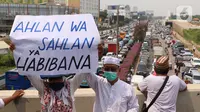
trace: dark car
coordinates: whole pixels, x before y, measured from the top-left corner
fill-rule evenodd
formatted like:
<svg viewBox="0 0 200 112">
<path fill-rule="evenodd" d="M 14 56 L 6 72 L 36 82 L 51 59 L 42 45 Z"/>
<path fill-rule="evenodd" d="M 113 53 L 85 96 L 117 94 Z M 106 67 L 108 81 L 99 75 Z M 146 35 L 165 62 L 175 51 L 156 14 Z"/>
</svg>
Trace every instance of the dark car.
<svg viewBox="0 0 200 112">
<path fill-rule="evenodd" d="M 182 50 L 184 50 L 184 47 L 176 47 L 178 48 L 174 48 L 172 51 L 173 56 L 180 55 Z"/>
<path fill-rule="evenodd" d="M 184 44 L 180 42 L 176 42 L 173 46 L 172 44 L 172 50 L 176 49 L 177 48 L 184 48 Z"/>
<path fill-rule="evenodd" d="M 139 63 L 137 69 L 136 75 L 142 75 L 144 77 L 148 76 L 147 64 L 143 63 Z"/>
</svg>

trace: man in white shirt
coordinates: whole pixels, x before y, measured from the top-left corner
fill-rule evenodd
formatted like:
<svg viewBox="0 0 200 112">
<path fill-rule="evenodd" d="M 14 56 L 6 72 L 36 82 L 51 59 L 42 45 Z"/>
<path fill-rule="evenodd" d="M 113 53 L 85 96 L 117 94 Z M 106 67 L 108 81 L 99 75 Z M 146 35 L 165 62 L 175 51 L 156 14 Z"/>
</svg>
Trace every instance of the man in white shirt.
<svg viewBox="0 0 200 112">
<path fill-rule="evenodd" d="M 8 104 L 12 101 L 18 98 L 19 98 L 24 95 L 24 91 L 22 90 L 16 90 L 11 97 L 7 97 L 7 98 L 0 99 L 0 108 L 2 108 Z"/>
<path fill-rule="evenodd" d="M 86 75 L 86 79 L 88 82 L 91 88 L 95 91 L 96 95 L 94 107 L 93 112 L 138 112 L 138 109 L 139 107 L 137 98 L 134 92 L 134 90 L 132 86 L 119 79 L 118 79 L 117 75 L 118 69 L 119 71 L 120 60 L 116 58 L 112 57 L 106 57 L 104 60 L 104 65 L 103 69 L 104 71 L 104 75 L 103 75 L 105 78 L 97 76 L 98 75 L 90 74 Z"/>
<path fill-rule="evenodd" d="M 176 112 L 176 104 L 177 98 L 179 91 L 184 91 L 188 88 L 187 87 L 184 81 L 183 81 L 178 77 L 175 75 L 171 75 L 173 76 L 169 76 L 169 79 L 160 95 L 159 96 L 156 100 L 154 104 L 149 108 L 148 112 Z M 169 69 L 169 61 L 168 63 L 169 58 L 166 56 L 162 56 L 156 61 L 154 69 L 157 75 L 156 76 L 152 75 L 150 75 L 143 80 L 138 86 L 138 89 L 142 92 L 144 93 L 147 92 L 147 101 L 145 102 L 147 106 L 149 105 L 152 100 L 156 95 L 161 87 L 168 73 Z"/>
</svg>

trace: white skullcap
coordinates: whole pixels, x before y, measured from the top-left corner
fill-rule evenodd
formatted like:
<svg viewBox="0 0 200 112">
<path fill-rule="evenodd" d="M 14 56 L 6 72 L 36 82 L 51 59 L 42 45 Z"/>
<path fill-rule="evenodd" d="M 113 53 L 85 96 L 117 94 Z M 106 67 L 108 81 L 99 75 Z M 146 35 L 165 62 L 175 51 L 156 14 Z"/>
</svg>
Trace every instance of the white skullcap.
<svg viewBox="0 0 200 112">
<path fill-rule="evenodd" d="M 119 66 L 120 66 L 120 60 L 117 58 L 109 56 L 106 56 L 104 60 L 103 64 L 113 64 Z"/>
</svg>

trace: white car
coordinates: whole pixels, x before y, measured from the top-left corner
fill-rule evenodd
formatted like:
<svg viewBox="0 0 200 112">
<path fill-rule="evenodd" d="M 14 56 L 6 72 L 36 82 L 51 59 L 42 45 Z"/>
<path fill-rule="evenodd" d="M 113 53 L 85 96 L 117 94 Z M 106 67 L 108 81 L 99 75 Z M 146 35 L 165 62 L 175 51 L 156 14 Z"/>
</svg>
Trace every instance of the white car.
<svg viewBox="0 0 200 112">
<path fill-rule="evenodd" d="M 101 62 L 104 62 L 104 60 L 106 56 L 104 56 L 101 58 Z"/>
<path fill-rule="evenodd" d="M 129 50 L 127 46 L 123 46 L 122 51 L 128 52 Z"/>
<path fill-rule="evenodd" d="M 118 58 L 120 59 L 120 64 L 122 62 L 124 58 L 122 54 L 118 54 Z"/>
<path fill-rule="evenodd" d="M 190 61 L 192 59 L 193 55 L 191 52 L 185 52 L 180 55 L 183 57 L 183 61 Z"/>
<path fill-rule="evenodd" d="M 98 67 L 103 67 L 103 62 L 101 61 L 98 62 Z"/>
<path fill-rule="evenodd" d="M 114 53 L 113 52 L 109 52 L 105 55 L 108 56 L 114 56 Z"/>
<path fill-rule="evenodd" d="M 200 67 L 200 59 L 195 57 L 194 56 L 191 60 L 191 64 L 195 67 Z"/>
<path fill-rule="evenodd" d="M 113 39 L 114 38 L 110 36 L 107 38 L 108 41 L 112 41 Z"/>
</svg>

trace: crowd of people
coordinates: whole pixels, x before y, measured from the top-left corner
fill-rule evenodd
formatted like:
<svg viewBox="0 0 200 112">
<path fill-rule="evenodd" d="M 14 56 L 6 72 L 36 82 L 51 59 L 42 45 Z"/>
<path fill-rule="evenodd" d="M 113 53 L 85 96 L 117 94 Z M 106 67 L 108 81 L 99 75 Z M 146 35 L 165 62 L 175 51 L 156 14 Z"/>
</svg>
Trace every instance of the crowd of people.
<svg viewBox="0 0 200 112">
<path fill-rule="evenodd" d="M 118 71 L 119 71 L 120 61 L 118 58 L 108 56 L 104 59 L 103 66 L 103 70 L 104 72 L 103 77 L 90 73 L 77 74 L 71 79 L 66 79 L 61 75 L 52 76 L 40 75 L 27 75 L 28 79 L 30 80 L 32 84 L 39 92 L 40 101 L 41 105 L 41 112 L 74 112 L 76 111 L 74 103 L 75 99 L 74 98 L 74 94 L 77 89 L 82 81 L 83 80 L 87 80 L 88 84 L 96 93 L 95 102 L 93 109 L 94 112 L 139 112 L 139 105 L 138 100 L 133 87 L 125 82 L 119 79 L 117 75 Z M 167 75 L 169 70 L 169 56 L 162 56 L 156 60 L 154 70 L 155 68 L 156 75 L 149 75 L 139 84 L 137 88 L 145 95 L 147 99 L 144 103 L 142 112 L 176 112 L 176 104 L 178 92 L 183 91 L 187 89 L 186 83 L 179 78 L 175 75 L 169 76 Z M 23 90 L 17 90 L 11 97 L 4 99 L 0 100 L 0 108 L 7 104 L 11 101 L 22 96 L 24 94 Z M 12 51 L 15 50 L 15 45 L 11 43 L 10 48 Z M 102 48 L 98 47 L 99 55 L 103 54 L 102 53 Z"/>
</svg>

